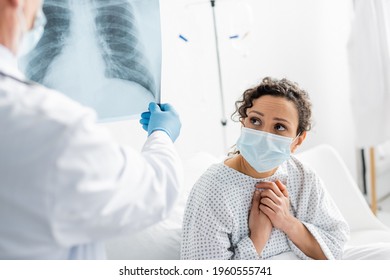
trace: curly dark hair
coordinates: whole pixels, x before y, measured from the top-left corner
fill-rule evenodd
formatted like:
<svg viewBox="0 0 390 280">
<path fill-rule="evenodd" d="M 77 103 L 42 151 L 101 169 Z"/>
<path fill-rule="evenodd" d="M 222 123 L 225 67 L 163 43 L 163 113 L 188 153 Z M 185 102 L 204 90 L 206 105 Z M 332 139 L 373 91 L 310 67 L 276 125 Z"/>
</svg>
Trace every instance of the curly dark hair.
<svg viewBox="0 0 390 280">
<path fill-rule="evenodd" d="M 263 96 L 268 95 L 284 98 L 294 103 L 297 109 L 299 118 L 299 122 L 297 130 L 297 134 L 310 130 L 312 125 L 311 114 L 312 116 L 311 109 L 312 105 L 307 92 L 299 87 L 296 83 L 290 81 L 284 78 L 280 80 L 269 77 L 265 77 L 260 84 L 252 88 L 246 90 L 243 94 L 240 100 L 235 102 L 236 110 L 232 115 L 232 120 L 237 121 L 234 116 L 239 116 L 238 122 L 247 117 L 247 109 L 253 107 L 253 101 Z"/>
</svg>

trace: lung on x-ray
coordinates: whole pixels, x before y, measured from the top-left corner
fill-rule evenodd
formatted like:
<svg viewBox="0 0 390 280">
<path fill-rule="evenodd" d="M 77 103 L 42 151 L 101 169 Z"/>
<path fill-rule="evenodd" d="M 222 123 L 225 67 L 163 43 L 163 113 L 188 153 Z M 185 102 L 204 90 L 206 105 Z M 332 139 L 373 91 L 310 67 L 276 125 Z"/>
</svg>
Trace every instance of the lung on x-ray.
<svg viewBox="0 0 390 280">
<path fill-rule="evenodd" d="M 43 37 L 33 51 L 22 59 L 21 66 L 28 78 L 32 80 L 57 90 L 85 105 L 95 109 L 100 121 L 118 120 L 134 116 L 147 109 L 148 103 L 152 101 L 160 102 L 161 70 L 161 35 L 159 5 L 159 0 L 45 0 L 43 10 L 47 20 Z"/>
</svg>

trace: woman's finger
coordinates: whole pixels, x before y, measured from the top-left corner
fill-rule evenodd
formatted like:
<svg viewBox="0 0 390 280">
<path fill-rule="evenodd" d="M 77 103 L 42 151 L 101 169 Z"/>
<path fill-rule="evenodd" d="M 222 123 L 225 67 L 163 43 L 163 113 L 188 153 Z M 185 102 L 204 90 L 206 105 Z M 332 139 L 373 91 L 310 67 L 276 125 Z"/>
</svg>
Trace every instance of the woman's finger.
<svg viewBox="0 0 390 280">
<path fill-rule="evenodd" d="M 271 219 L 271 216 L 272 218 L 275 214 L 276 213 L 272 210 L 274 209 L 272 209 L 266 205 L 262 204 L 260 204 L 259 208 L 261 212 L 263 212 L 266 216 L 267 214 L 267 217 Z"/>
<path fill-rule="evenodd" d="M 254 193 L 252 200 L 252 204 L 251 211 L 258 211 L 259 209 L 260 200 L 261 198 L 260 191 L 256 190 Z"/>
<path fill-rule="evenodd" d="M 277 180 L 275 183 L 281 192 L 285 197 L 288 197 L 289 196 L 287 188 L 280 180 Z"/>
<path fill-rule="evenodd" d="M 264 205 L 270 208 L 275 212 L 276 212 L 277 204 L 273 201 L 267 197 L 263 198 L 261 198 L 260 203 L 262 205 Z"/>
<path fill-rule="evenodd" d="M 273 191 L 273 190 L 268 189 L 263 191 L 262 191 L 260 195 L 261 195 L 262 198 L 266 198 L 266 197 L 272 200 L 275 204 L 279 204 L 280 199 L 281 198 L 277 196 Z"/>
<path fill-rule="evenodd" d="M 267 189 L 271 190 L 278 196 L 282 196 L 283 194 L 280 190 L 278 186 L 273 182 L 261 182 L 256 185 L 256 188 L 263 189 Z"/>
</svg>

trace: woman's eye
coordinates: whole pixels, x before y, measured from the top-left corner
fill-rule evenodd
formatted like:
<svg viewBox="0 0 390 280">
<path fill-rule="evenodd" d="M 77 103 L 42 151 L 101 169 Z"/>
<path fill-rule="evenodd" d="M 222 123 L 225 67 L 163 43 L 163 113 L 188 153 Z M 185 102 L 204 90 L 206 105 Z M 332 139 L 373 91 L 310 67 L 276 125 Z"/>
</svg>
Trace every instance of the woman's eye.
<svg viewBox="0 0 390 280">
<path fill-rule="evenodd" d="M 261 121 L 257 118 L 250 118 L 251 125 L 252 124 L 254 125 L 257 126 L 261 125 Z"/>
<path fill-rule="evenodd" d="M 287 130 L 285 126 L 280 124 L 276 124 L 275 126 L 275 130 L 279 131 L 283 131 Z"/>
</svg>

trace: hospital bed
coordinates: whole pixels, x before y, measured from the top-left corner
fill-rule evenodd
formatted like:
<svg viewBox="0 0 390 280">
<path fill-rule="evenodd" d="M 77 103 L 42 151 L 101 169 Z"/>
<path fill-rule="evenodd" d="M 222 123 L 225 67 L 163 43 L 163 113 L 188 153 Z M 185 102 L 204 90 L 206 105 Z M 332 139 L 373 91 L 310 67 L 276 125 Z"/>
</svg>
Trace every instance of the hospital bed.
<svg viewBox="0 0 390 280">
<path fill-rule="evenodd" d="M 321 145 L 296 155 L 297 157 L 314 168 L 324 182 L 328 190 L 350 226 L 351 234 L 350 240 L 346 244 L 344 257 L 348 259 L 390 259 L 390 228 L 386 227 L 377 217 L 373 215 L 358 187 L 342 159 L 335 149 L 327 145 Z M 185 188 L 182 192 L 180 198 L 169 217 L 165 220 L 140 232 L 120 237 L 110 241 L 106 245 L 108 259 L 131 259 L 135 260 L 160 259 L 170 259 L 174 260 L 180 258 L 180 245 L 182 230 L 182 223 L 185 204 L 190 191 L 195 182 L 208 167 L 219 160 L 211 155 L 204 153 L 198 153 L 183 159 L 185 174 Z"/>
</svg>

